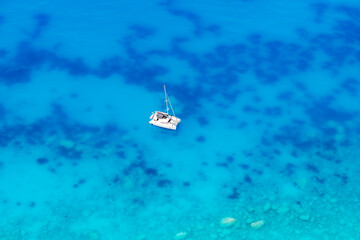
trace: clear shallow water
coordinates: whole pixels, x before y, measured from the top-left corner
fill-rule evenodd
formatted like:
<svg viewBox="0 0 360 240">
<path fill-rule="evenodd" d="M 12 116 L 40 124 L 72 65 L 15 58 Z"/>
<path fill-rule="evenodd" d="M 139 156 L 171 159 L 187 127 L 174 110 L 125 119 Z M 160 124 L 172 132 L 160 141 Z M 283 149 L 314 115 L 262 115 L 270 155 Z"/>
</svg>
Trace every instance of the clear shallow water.
<svg viewBox="0 0 360 240">
<path fill-rule="evenodd" d="M 360 4 L 353 0 L 324 2 L 310 1 L 195 1 L 144 1 L 138 4 L 131 1 L 86 1 L 36 2 L 10 1 L 0 5 L 0 114 L 1 118 L 0 141 L 0 183 L 1 239 L 175 239 L 178 232 L 187 232 L 186 239 L 359 239 L 359 205 L 359 120 Z M 164 109 L 162 84 L 166 85 L 176 113 L 183 120 L 176 132 L 163 130 L 146 124 L 151 111 Z M 235 226 L 223 228 L 218 224 L 223 217 L 236 218 Z M 266 224 L 258 231 L 249 224 L 262 219 Z"/>
</svg>

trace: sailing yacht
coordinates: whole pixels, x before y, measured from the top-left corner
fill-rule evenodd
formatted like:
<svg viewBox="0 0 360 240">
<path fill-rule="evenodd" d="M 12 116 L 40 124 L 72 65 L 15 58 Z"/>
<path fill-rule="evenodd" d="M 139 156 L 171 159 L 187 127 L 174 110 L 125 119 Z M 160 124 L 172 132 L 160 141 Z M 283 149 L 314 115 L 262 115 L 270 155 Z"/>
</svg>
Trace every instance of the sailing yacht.
<svg viewBox="0 0 360 240">
<path fill-rule="evenodd" d="M 167 94 L 165 84 L 164 87 L 165 98 L 166 108 L 166 112 L 156 111 L 151 114 L 149 123 L 156 126 L 168 129 L 175 130 L 176 130 L 177 126 L 177 124 L 181 122 L 181 119 L 180 119 L 176 117 L 169 98 Z M 169 114 L 169 106 L 170 106 L 172 113 L 172 115 Z"/>
</svg>

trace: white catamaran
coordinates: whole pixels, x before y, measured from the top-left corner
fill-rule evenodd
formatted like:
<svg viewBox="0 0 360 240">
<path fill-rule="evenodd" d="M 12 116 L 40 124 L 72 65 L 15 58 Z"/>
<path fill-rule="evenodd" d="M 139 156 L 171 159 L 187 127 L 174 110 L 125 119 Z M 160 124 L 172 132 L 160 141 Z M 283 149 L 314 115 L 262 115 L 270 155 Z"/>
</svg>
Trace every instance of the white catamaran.
<svg viewBox="0 0 360 240">
<path fill-rule="evenodd" d="M 181 122 L 181 119 L 180 119 L 176 117 L 169 98 L 166 91 L 165 84 L 164 87 L 165 96 L 166 110 L 166 114 L 165 112 L 157 111 L 153 112 L 151 116 L 150 117 L 150 124 L 160 127 L 173 130 L 176 130 L 177 124 Z M 170 107 L 173 115 L 170 115 L 169 112 L 169 105 Z"/>
</svg>

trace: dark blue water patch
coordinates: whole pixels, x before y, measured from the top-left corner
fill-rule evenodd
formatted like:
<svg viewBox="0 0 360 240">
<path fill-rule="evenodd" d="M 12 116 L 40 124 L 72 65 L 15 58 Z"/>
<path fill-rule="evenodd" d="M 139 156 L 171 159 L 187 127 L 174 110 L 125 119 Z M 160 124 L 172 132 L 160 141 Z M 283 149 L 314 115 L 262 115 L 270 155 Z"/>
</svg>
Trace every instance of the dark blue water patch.
<svg viewBox="0 0 360 240">
<path fill-rule="evenodd" d="M 154 35 L 155 34 L 155 30 L 156 29 L 145 26 L 138 25 L 134 25 L 129 27 L 132 32 L 134 33 L 136 38 L 142 39 L 147 38 Z"/>
<path fill-rule="evenodd" d="M 120 159 L 125 159 L 126 158 L 126 154 L 125 151 L 117 151 L 116 153 L 117 157 L 122 158 Z"/>
<path fill-rule="evenodd" d="M 80 180 L 79 178 L 78 184 L 81 185 L 85 184 L 86 183 L 86 179 L 82 178 Z"/>
<path fill-rule="evenodd" d="M 112 183 L 115 184 L 119 182 L 120 180 L 119 176 L 118 175 L 114 175 L 116 176 L 112 179 Z"/>
<path fill-rule="evenodd" d="M 320 147 L 324 150 L 326 151 L 335 153 L 337 150 L 337 143 L 338 145 L 337 141 L 334 140 L 334 138 L 329 138 L 331 139 L 324 139 L 321 143 Z"/>
<path fill-rule="evenodd" d="M 249 105 L 247 105 L 243 107 L 242 110 L 244 112 L 249 114 L 250 113 L 259 113 L 260 111 L 260 110 L 253 107 Z"/>
<path fill-rule="evenodd" d="M 31 208 L 34 208 L 36 206 L 36 202 L 35 201 L 31 201 L 29 204 L 30 209 Z"/>
<path fill-rule="evenodd" d="M 247 127 L 248 125 L 245 121 L 241 121 L 237 126 L 238 129 L 243 129 Z"/>
<path fill-rule="evenodd" d="M 82 178 L 78 180 L 77 183 L 76 182 L 73 186 L 73 188 L 77 188 L 86 183 L 86 179 Z"/>
<path fill-rule="evenodd" d="M 260 150 L 259 152 L 260 156 L 264 159 L 271 160 L 275 159 L 276 155 L 271 151 L 267 150 Z M 266 146 L 271 146 L 271 144 L 263 144 Z"/>
<path fill-rule="evenodd" d="M 51 103 L 51 113 L 52 117 L 56 119 L 57 121 L 62 122 L 66 122 L 69 118 L 69 117 L 65 112 L 62 105 L 57 103 L 53 103 L 52 105 Z"/>
<path fill-rule="evenodd" d="M 286 92 L 282 92 L 278 94 L 277 99 L 281 101 L 287 101 L 287 102 L 293 99 L 293 97 L 294 93 L 290 91 L 284 91 Z"/>
<path fill-rule="evenodd" d="M 167 188 L 172 186 L 172 181 L 171 181 L 167 179 L 161 179 L 163 180 L 159 180 L 157 183 L 157 186 L 161 188 Z"/>
<path fill-rule="evenodd" d="M 311 172 L 314 173 L 318 174 L 320 171 L 314 164 L 309 163 L 305 164 L 305 166 L 306 170 Z"/>
<path fill-rule="evenodd" d="M 116 124 L 112 123 L 108 123 L 104 126 L 103 131 L 103 133 L 108 136 L 114 133 L 118 133 L 119 135 L 124 136 L 126 133 L 126 131 L 122 129 L 119 128 Z M 121 145 L 117 145 L 118 148 L 122 146 Z M 133 146 L 136 147 L 138 146 Z"/>
<path fill-rule="evenodd" d="M 269 41 L 271 42 L 266 42 L 264 45 L 268 60 L 276 61 L 283 57 L 285 57 L 280 55 L 283 55 L 283 50 L 286 44 L 280 41 Z"/>
<path fill-rule="evenodd" d="M 249 175 L 245 175 L 244 180 L 245 182 L 251 184 L 252 183 L 252 179 Z"/>
<path fill-rule="evenodd" d="M 303 83 L 296 81 L 295 83 L 294 81 L 294 86 L 296 89 L 296 90 L 306 93 L 308 92 L 308 87 Z"/>
<path fill-rule="evenodd" d="M 146 169 L 145 170 L 145 174 L 148 176 L 157 176 L 158 175 L 158 171 L 156 169 L 152 168 L 148 168 Z"/>
<path fill-rule="evenodd" d="M 0 66 L 0 81 L 8 85 L 10 85 L 18 83 L 22 83 L 30 81 L 31 75 L 31 71 L 30 69 L 26 67 L 14 66 Z"/>
<path fill-rule="evenodd" d="M 52 69 L 56 69 L 66 71 L 71 75 L 76 76 L 81 76 L 91 74 L 93 74 L 92 70 L 85 64 L 81 58 L 73 59 L 69 59 L 59 56 L 54 52 L 46 50 L 37 49 L 33 48 L 31 42 L 21 42 L 18 47 L 16 54 L 13 60 L 6 65 L 0 65 L 0 80 L 7 84 L 11 84 L 22 83 L 27 82 L 31 80 L 31 75 L 33 70 L 39 69 L 45 65 Z"/>
<path fill-rule="evenodd" d="M 359 92 L 360 88 L 360 81 L 358 79 L 352 78 L 347 78 L 341 85 L 342 89 L 343 89 L 349 93 L 353 96 L 357 96 Z"/>
<path fill-rule="evenodd" d="M 322 49 L 323 51 L 327 51 L 327 49 L 331 47 L 334 43 L 336 39 L 336 38 L 334 35 L 322 33 L 312 37 L 310 40 L 311 45 L 315 46 L 314 47 Z"/>
<path fill-rule="evenodd" d="M 232 193 L 226 197 L 229 199 L 238 199 L 239 197 L 239 193 L 237 188 L 233 188 L 232 191 Z"/>
<path fill-rule="evenodd" d="M 310 68 L 310 64 L 307 60 L 303 59 L 301 59 L 297 61 L 296 65 L 296 69 L 301 72 L 304 72 Z"/>
<path fill-rule="evenodd" d="M 242 168 L 244 170 L 246 170 L 250 168 L 250 166 L 246 164 L 239 164 L 238 166 Z"/>
<path fill-rule="evenodd" d="M 138 66 L 143 65 L 143 63 L 147 62 L 147 56 L 144 54 L 139 52 L 133 45 L 134 41 L 135 41 L 134 37 L 130 36 L 126 36 L 123 40 L 122 43 L 122 47 L 125 51 L 127 56 L 126 62 L 127 61 L 133 64 L 140 65 Z"/>
<path fill-rule="evenodd" d="M 360 8 L 351 7 L 349 6 L 342 5 L 335 7 L 335 9 L 336 11 L 344 13 L 348 17 L 354 20 L 356 20 L 360 19 Z"/>
<path fill-rule="evenodd" d="M 79 76 L 85 76 L 93 73 L 92 69 L 85 64 L 83 59 L 82 58 L 70 59 L 58 56 L 54 54 L 49 56 L 49 64 L 51 69 L 55 69 L 63 71 L 65 71 L 72 76 L 78 77 Z"/>
<path fill-rule="evenodd" d="M 5 17 L 1 15 L 0 16 L 0 25 L 4 24 L 5 22 Z"/>
<path fill-rule="evenodd" d="M 345 140 L 340 141 L 340 146 L 344 147 L 348 147 L 353 145 L 351 141 L 349 139 L 345 139 Z"/>
<path fill-rule="evenodd" d="M 173 15 L 179 17 L 183 18 L 192 23 L 193 27 L 194 28 L 193 33 L 196 37 L 200 37 L 206 33 L 211 33 L 217 35 L 221 34 L 220 33 L 221 29 L 219 25 L 211 24 L 213 25 L 207 25 L 201 20 L 200 16 L 188 11 L 177 9 L 170 5 L 172 4 L 167 4 L 166 7 L 168 12 Z"/>
<path fill-rule="evenodd" d="M 315 154 L 316 156 L 322 158 L 320 159 L 324 159 L 330 162 L 334 162 L 336 159 L 333 153 L 330 153 L 332 154 L 326 152 L 320 151 L 316 151 Z"/>
<path fill-rule="evenodd" d="M 358 43 L 360 42 L 359 37 L 358 37 L 360 33 L 360 23 L 353 20 L 339 20 L 336 24 L 333 29 L 337 34 L 337 38 L 347 44 L 351 44 Z"/>
<path fill-rule="evenodd" d="M 304 126 L 306 122 L 307 121 L 305 121 L 301 119 L 293 118 L 292 120 L 291 118 L 291 123 L 295 125 L 301 127 L 299 126 Z"/>
<path fill-rule="evenodd" d="M 4 49 L 0 49 L 0 59 L 4 57 L 8 54 L 8 51 Z"/>
<path fill-rule="evenodd" d="M 287 163 L 284 168 L 285 169 L 281 170 L 281 174 L 282 173 L 289 177 L 290 176 L 294 174 L 295 172 L 296 167 L 295 165 L 291 163 Z"/>
<path fill-rule="evenodd" d="M 184 84 L 177 85 L 173 84 L 172 84 L 168 87 L 172 87 L 169 89 L 176 89 L 176 91 L 172 93 L 177 100 L 187 106 L 187 107 L 183 109 L 182 116 L 182 118 L 186 119 L 187 118 L 196 112 L 196 110 L 200 108 L 201 106 L 198 102 L 202 99 L 207 98 L 207 97 L 206 93 L 203 93 L 201 89 L 196 90 Z M 158 85 L 157 84 L 157 89 L 159 89 Z"/>
<path fill-rule="evenodd" d="M 58 123 L 58 126 L 61 127 L 61 132 L 65 135 L 67 139 L 74 140 L 78 140 L 86 133 L 91 133 L 95 135 L 97 135 L 101 133 L 101 127 L 88 126 L 86 125 L 80 124 L 75 122 L 75 123 L 68 120 L 68 122 L 66 123 Z M 112 133 L 115 134 L 116 134 L 116 132 Z"/>
<path fill-rule="evenodd" d="M 209 165 L 208 162 L 203 162 L 205 161 L 201 162 L 201 165 L 204 166 L 208 166 Z"/>
<path fill-rule="evenodd" d="M 330 47 L 325 49 L 324 53 L 328 55 L 328 60 L 323 63 L 322 65 L 323 69 L 331 71 L 337 73 L 342 66 L 347 65 L 351 62 L 355 52 L 355 49 L 351 47 L 347 46 L 341 46 L 334 48 Z"/>
<path fill-rule="evenodd" d="M 6 84 L 10 85 L 18 83 L 22 83 L 27 82 L 31 80 L 31 75 L 33 70 L 39 68 L 46 60 L 48 56 L 48 51 L 38 51 L 34 50 L 28 42 L 21 42 L 17 48 L 16 54 L 13 60 L 6 65 L 0 65 L 0 80 Z"/>
<path fill-rule="evenodd" d="M 217 46 L 214 50 L 203 55 L 202 59 L 203 58 L 205 63 L 207 67 L 212 68 L 220 69 L 226 67 L 232 62 L 236 59 L 238 60 L 242 60 L 243 56 L 247 54 L 248 50 L 247 46 L 242 44 L 237 44 L 239 45 L 221 45 Z"/>
<path fill-rule="evenodd" d="M 226 86 L 226 88 L 229 88 L 234 85 L 238 82 L 238 78 L 236 73 L 237 72 L 232 69 L 228 68 L 225 68 L 224 70 L 219 73 L 216 74 L 208 77 L 206 82 L 210 82 L 214 84 L 219 84 L 217 85 L 219 89 L 224 88 L 221 86 Z M 228 99 L 231 100 L 235 100 L 237 96 L 237 92 L 234 93 L 224 92 L 221 94 Z"/>
<path fill-rule="evenodd" d="M 274 143 L 266 136 L 264 134 L 261 138 L 261 144 L 264 146 L 270 146 Z"/>
<path fill-rule="evenodd" d="M 131 163 L 130 165 L 123 169 L 122 173 L 126 176 L 130 175 L 134 170 L 139 169 L 143 171 L 144 172 L 146 168 L 146 164 L 145 160 L 139 159 L 136 161 Z"/>
<path fill-rule="evenodd" d="M 228 102 L 232 102 L 236 101 L 237 97 L 240 95 L 240 91 L 229 91 L 227 92 L 223 92 L 222 95 L 227 101 Z M 229 75 L 226 80 L 232 81 L 224 84 L 227 86 L 230 86 L 237 83 L 237 77 L 234 75 Z"/>
<path fill-rule="evenodd" d="M 232 156 L 228 156 L 227 158 L 226 156 L 226 162 L 229 163 L 233 163 L 235 160 L 236 159 Z"/>
<path fill-rule="evenodd" d="M 340 179 L 341 183 L 344 185 L 348 183 L 349 179 L 349 177 L 345 174 L 335 173 L 334 176 Z"/>
<path fill-rule="evenodd" d="M 23 135 L 26 129 L 26 126 L 21 124 L 17 124 L 19 125 L 7 126 L 5 126 L 0 129 L 0 146 L 2 147 L 6 147 L 12 142 Z"/>
<path fill-rule="evenodd" d="M 276 73 L 273 73 L 267 72 L 262 69 L 256 68 L 254 74 L 255 72 L 256 77 L 259 79 L 261 84 L 266 85 L 270 85 L 275 83 L 279 81 L 280 79 Z"/>
<path fill-rule="evenodd" d="M 327 3 L 321 2 L 313 4 L 310 5 L 312 9 L 315 13 L 314 21 L 318 23 L 321 23 L 323 20 L 325 14 L 329 11 L 330 7 Z"/>
<path fill-rule="evenodd" d="M 131 201 L 131 203 L 135 205 L 144 206 L 145 205 L 145 201 L 143 199 L 137 198 L 133 198 Z"/>
<path fill-rule="evenodd" d="M 334 100 L 334 98 L 330 96 L 313 102 L 312 106 L 311 106 L 305 110 L 305 113 L 309 116 L 311 120 L 314 125 L 319 127 L 323 126 L 326 122 L 332 121 L 336 122 L 340 124 L 344 124 L 349 121 L 353 120 L 357 113 L 342 109 L 332 107 L 331 104 Z"/>
<path fill-rule="evenodd" d="M 36 20 L 36 26 L 39 27 L 45 27 L 49 25 L 50 21 L 50 16 L 47 14 L 42 13 L 34 15 L 34 19 Z"/>
<path fill-rule="evenodd" d="M 75 76 L 84 76 L 88 75 L 92 73 L 92 71 L 84 62 L 82 58 L 76 58 L 78 59 L 61 61 L 60 65 L 62 66 L 63 64 L 64 68 L 65 69 L 66 69 L 70 75 Z"/>
<path fill-rule="evenodd" d="M 71 93 L 70 92 L 69 97 L 73 99 L 77 99 L 79 96 L 79 94 L 77 93 Z"/>
<path fill-rule="evenodd" d="M 193 53 L 191 53 L 187 52 L 179 47 L 176 46 L 172 48 L 171 54 L 180 60 L 186 61 L 190 67 L 201 75 L 203 77 L 198 77 L 198 79 L 205 80 L 206 80 L 206 77 L 205 77 L 209 70 L 206 64 L 205 60 Z"/>
<path fill-rule="evenodd" d="M 72 140 L 76 140 L 80 138 L 85 133 L 100 134 L 103 129 L 100 127 L 87 126 L 83 124 L 80 124 L 76 122 L 73 122 L 70 117 L 66 114 L 61 105 L 57 103 L 53 103 L 55 104 L 52 104 L 52 111 L 50 117 L 42 121 L 48 122 L 47 126 L 52 126 L 53 129 L 58 128 L 56 131 L 61 131 L 63 135 L 64 134 L 67 139 Z M 118 132 L 119 131 L 114 131 L 110 133 L 108 134 L 110 135 L 117 134 Z M 105 129 L 106 131 L 106 126 Z"/>
<path fill-rule="evenodd" d="M 192 184 L 191 183 L 186 181 L 187 182 L 183 182 L 183 186 L 188 187 Z"/>
<path fill-rule="evenodd" d="M 204 117 L 200 116 L 202 117 L 198 117 L 197 120 L 199 124 L 203 127 L 209 124 L 208 120 Z"/>
<path fill-rule="evenodd" d="M 47 168 L 47 170 L 54 174 L 56 174 L 57 173 L 56 168 L 52 167 L 48 167 L 50 168 Z"/>
<path fill-rule="evenodd" d="M 210 25 L 206 27 L 205 28 L 204 30 L 218 36 L 219 35 L 221 34 L 221 27 L 219 25 L 213 24 L 214 25 Z"/>
<path fill-rule="evenodd" d="M 102 60 L 98 68 L 98 69 L 95 70 L 94 73 L 97 77 L 103 78 L 107 78 L 114 74 L 120 74 L 123 68 L 124 67 L 122 63 L 123 61 L 120 57 L 116 56 L 110 58 Z"/>
<path fill-rule="evenodd" d="M 46 27 L 49 25 L 51 17 L 47 14 L 41 13 L 40 14 L 36 14 L 34 17 L 36 24 L 34 29 L 31 35 L 33 39 L 34 38 L 38 38 L 43 32 L 45 27 Z"/>
<path fill-rule="evenodd" d="M 57 151 L 58 155 L 61 156 L 66 159 L 78 160 L 82 158 L 83 153 L 82 151 L 75 148 L 71 148 L 60 146 L 58 146 Z"/>
<path fill-rule="evenodd" d="M 197 142 L 202 143 L 206 141 L 206 138 L 203 136 L 198 136 L 196 139 Z"/>
<path fill-rule="evenodd" d="M 282 116 L 282 109 L 279 107 L 266 107 L 264 110 L 264 114 L 269 117 L 278 117 Z"/>
<path fill-rule="evenodd" d="M 263 37 L 262 35 L 258 33 L 253 33 L 255 34 L 252 34 L 247 37 L 247 41 L 248 41 L 253 45 L 258 45 L 262 43 Z"/>
<path fill-rule="evenodd" d="M 268 138 L 266 138 L 268 142 L 272 144 L 275 142 L 279 143 L 283 145 L 292 145 L 298 150 L 305 152 L 309 151 L 312 147 L 318 146 L 318 140 L 316 139 L 308 139 L 302 134 L 302 130 L 301 126 L 297 125 L 291 125 L 287 126 L 282 126 L 278 132 Z"/>
<path fill-rule="evenodd" d="M 4 121 L 8 113 L 8 110 L 6 109 L 5 108 L 1 103 L 0 105 L 0 122 Z"/>
<path fill-rule="evenodd" d="M 160 84 L 156 81 L 157 78 L 165 75 L 168 73 L 168 69 L 164 67 L 160 66 L 152 66 L 146 67 L 142 65 L 134 64 L 128 64 L 124 70 L 123 68 L 122 74 L 125 78 L 126 83 L 131 83 L 137 85 L 144 86 L 148 89 L 159 89 Z"/>
<path fill-rule="evenodd" d="M 221 167 L 228 168 L 229 164 L 228 166 L 228 163 L 224 162 L 220 162 L 216 163 L 216 165 L 217 167 Z"/>
<path fill-rule="evenodd" d="M 275 155 L 280 156 L 281 155 L 281 151 L 277 149 L 274 149 L 273 152 Z"/>
<path fill-rule="evenodd" d="M 24 134 L 25 139 L 28 144 L 33 145 L 44 144 L 46 136 L 48 132 L 48 130 L 47 128 L 49 125 L 46 119 L 42 119 L 27 126 L 25 131 Z"/>
<path fill-rule="evenodd" d="M 35 161 L 40 165 L 43 165 L 48 163 L 49 161 L 47 158 L 43 157 L 39 158 Z"/>
<path fill-rule="evenodd" d="M 45 50 L 41 50 L 33 48 L 31 42 L 25 41 L 24 42 L 20 42 L 17 48 L 17 51 L 15 56 L 14 61 L 16 65 L 20 65 L 26 67 L 30 69 L 34 69 L 38 68 L 43 64 L 48 61 L 48 60 L 51 56 L 52 55 L 50 51 Z"/>
<path fill-rule="evenodd" d="M 336 128 L 330 127 L 324 127 L 320 129 L 319 129 L 324 135 L 325 136 L 331 138 L 335 137 L 335 136 L 338 132 Z"/>
<path fill-rule="evenodd" d="M 258 169 L 252 169 L 252 172 L 259 176 L 262 176 L 263 175 L 263 171 Z"/>
<path fill-rule="evenodd" d="M 317 176 L 313 176 L 311 179 L 318 183 L 323 184 L 327 181 L 326 180 L 325 178 L 321 178 Z"/>
<path fill-rule="evenodd" d="M 97 148 L 101 149 L 105 147 L 105 146 L 109 144 L 110 143 L 106 140 L 101 140 L 97 142 L 94 144 L 95 149 L 96 148 Z M 123 158 L 125 155 L 126 154 L 123 154 Z"/>
</svg>

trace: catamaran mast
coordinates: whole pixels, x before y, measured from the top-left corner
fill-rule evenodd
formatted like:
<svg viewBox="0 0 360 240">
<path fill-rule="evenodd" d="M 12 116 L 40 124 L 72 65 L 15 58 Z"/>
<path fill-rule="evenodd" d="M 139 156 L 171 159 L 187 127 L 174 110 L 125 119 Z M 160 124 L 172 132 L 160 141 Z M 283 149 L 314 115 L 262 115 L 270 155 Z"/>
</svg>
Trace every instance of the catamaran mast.
<svg viewBox="0 0 360 240">
<path fill-rule="evenodd" d="M 169 111 L 168 104 L 168 98 L 165 85 L 164 86 L 165 99 L 166 107 L 166 111 L 168 115 L 168 109 Z"/>
<path fill-rule="evenodd" d="M 175 115 L 174 111 L 173 109 L 169 98 L 167 94 L 165 85 L 164 86 L 165 98 L 166 106 L 166 110 L 168 115 L 169 106 L 168 108 L 168 101 L 173 114 L 174 117 Z"/>
</svg>

